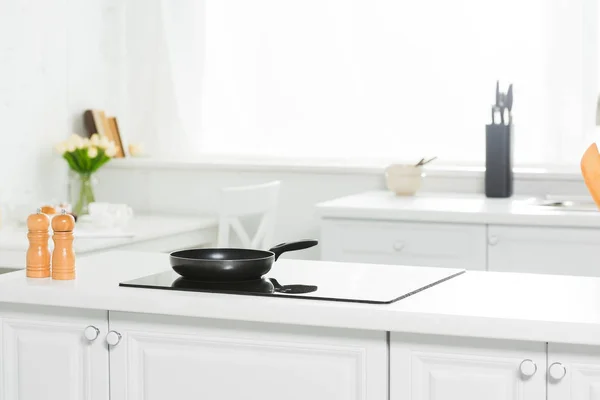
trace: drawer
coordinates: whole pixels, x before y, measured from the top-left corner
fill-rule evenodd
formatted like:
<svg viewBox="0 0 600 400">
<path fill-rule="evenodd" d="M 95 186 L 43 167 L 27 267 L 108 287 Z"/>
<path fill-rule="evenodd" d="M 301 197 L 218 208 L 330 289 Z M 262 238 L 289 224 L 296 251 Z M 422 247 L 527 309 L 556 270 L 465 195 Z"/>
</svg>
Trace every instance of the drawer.
<svg viewBox="0 0 600 400">
<path fill-rule="evenodd" d="M 598 257 L 600 246 L 600 229 L 588 228 L 506 226 L 490 225 L 488 231 L 489 248 L 488 253 L 488 265 L 490 271 L 511 272 L 521 272 L 543 274 L 571 275 L 600 277 L 600 267 L 598 263 Z"/>
<path fill-rule="evenodd" d="M 381 221 L 369 221 L 322 219 L 321 239 L 322 259 L 332 261 L 431 266 L 482 270 L 486 270 L 486 226 L 467 224 L 411 223 Z"/>
</svg>

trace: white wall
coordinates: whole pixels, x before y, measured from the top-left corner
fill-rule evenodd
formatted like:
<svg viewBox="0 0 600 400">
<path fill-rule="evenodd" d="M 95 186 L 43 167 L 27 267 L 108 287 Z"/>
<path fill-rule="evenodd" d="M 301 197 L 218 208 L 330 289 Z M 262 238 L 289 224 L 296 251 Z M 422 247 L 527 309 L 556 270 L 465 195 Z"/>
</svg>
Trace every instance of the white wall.
<svg viewBox="0 0 600 400">
<path fill-rule="evenodd" d="M 318 202 L 369 190 L 384 189 L 383 173 L 369 171 L 364 173 L 354 171 L 346 173 L 340 172 L 301 171 L 282 168 L 262 168 L 222 166 L 194 166 L 178 168 L 153 167 L 129 168 L 126 160 L 108 166 L 99 174 L 98 201 L 122 202 L 129 203 L 137 213 L 150 212 L 181 214 L 215 214 L 218 206 L 218 195 L 220 187 L 261 183 L 277 179 L 282 181 L 282 189 L 275 242 L 319 237 L 319 223 L 314 206 Z M 524 177 L 515 181 L 516 194 L 538 195 L 553 194 L 586 195 L 587 191 L 582 181 L 571 177 L 564 179 L 541 180 L 536 178 Z M 431 173 L 424 181 L 423 191 L 478 193 L 483 192 L 483 176 L 470 174 L 462 177 L 449 174 Z M 302 258 L 318 258 L 318 249 L 311 249 L 296 255 Z"/>
<path fill-rule="evenodd" d="M 0 123 L 0 201 L 56 201 L 64 199 L 66 191 L 66 164 L 52 152 L 53 145 L 75 131 L 82 132 L 81 113 L 87 108 L 101 108 L 119 117 L 125 138 L 146 140 L 150 146 L 151 138 L 158 139 L 158 147 L 165 148 L 172 142 L 171 129 L 179 123 L 172 110 L 174 82 L 156 82 L 156 76 L 166 73 L 167 64 L 156 62 L 169 54 L 169 47 L 162 41 L 160 10 L 167 0 L 46 0 L 12 1 L 0 1 Z M 121 168 L 116 163 L 99 174 L 98 200 L 129 203 L 138 212 L 210 214 L 216 212 L 218 191 L 220 187 L 264 182 L 276 179 L 283 180 L 281 203 L 275 241 L 318 236 L 318 222 L 314 213 L 314 203 L 367 190 L 384 188 L 382 174 L 353 172 L 345 173 L 302 171 L 276 168 L 264 169 L 217 167 L 178 169 L 139 169 Z M 581 181 L 535 180 L 519 179 L 516 184 L 517 193 L 538 194 L 553 193 L 586 194 Z M 482 192 L 482 177 L 431 176 L 425 182 L 424 191 Z M 312 250 L 307 253 L 314 257 L 318 250 Z"/>
<path fill-rule="evenodd" d="M 19 203 L 35 201 L 59 201 L 65 199 L 67 181 L 65 161 L 53 153 L 53 145 L 73 132 L 82 132 L 81 113 L 87 108 L 95 107 L 104 108 L 118 115 L 122 109 L 121 72 L 124 53 L 122 47 L 124 2 L 119 0 L 32 0 L 28 1 L 0 1 L 0 136 L 2 140 L 0 147 L 0 202 Z"/>
</svg>

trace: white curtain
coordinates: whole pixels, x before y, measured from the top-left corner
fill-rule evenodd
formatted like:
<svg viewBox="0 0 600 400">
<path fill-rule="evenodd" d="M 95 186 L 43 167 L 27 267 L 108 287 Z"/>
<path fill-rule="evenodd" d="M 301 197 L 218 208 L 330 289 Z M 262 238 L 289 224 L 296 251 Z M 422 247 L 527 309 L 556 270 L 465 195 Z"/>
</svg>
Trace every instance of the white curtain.
<svg viewBox="0 0 600 400">
<path fill-rule="evenodd" d="M 195 0 L 127 0 L 127 47 L 128 81 L 128 138 L 132 141 L 143 141 L 151 154 L 157 156 L 180 156 L 192 153 L 197 149 L 200 136 L 201 84 L 203 64 L 203 2 Z"/>
<path fill-rule="evenodd" d="M 174 104 L 176 112 L 175 119 L 182 136 L 183 142 L 186 147 L 196 147 L 195 144 L 200 140 L 201 82 L 203 71 L 203 46 L 204 20 L 203 16 L 204 2 L 196 0 L 161 0 L 162 12 L 162 18 L 166 48 L 166 55 L 172 92 L 174 97 Z"/>
<path fill-rule="evenodd" d="M 128 0 L 127 46 L 128 50 L 129 136 L 142 138 L 155 154 L 181 155 L 201 152 L 276 156 L 383 158 L 414 161 L 426 155 L 439 155 L 440 162 L 481 164 L 484 158 L 484 127 L 489 121 L 496 80 L 500 78 L 504 90 L 510 81 L 515 86 L 515 155 L 518 165 L 576 163 L 594 131 L 598 65 L 598 12 L 595 0 L 438 0 Z"/>
<path fill-rule="evenodd" d="M 597 68 L 596 7 L 594 0 L 461 0 L 409 1 L 405 0 L 205 0 L 205 19 L 204 56 L 201 117 L 202 141 L 199 150 L 207 152 L 322 157 L 389 157 L 415 160 L 426 154 L 437 154 L 442 161 L 482 163 L 484 156 L 484 125 L 489 123 L 496 79 L 515 84 L 516 159 L 519 164 L 573 163 L 580 157 L 585 141 L 593 131 Z"/>
</svg>

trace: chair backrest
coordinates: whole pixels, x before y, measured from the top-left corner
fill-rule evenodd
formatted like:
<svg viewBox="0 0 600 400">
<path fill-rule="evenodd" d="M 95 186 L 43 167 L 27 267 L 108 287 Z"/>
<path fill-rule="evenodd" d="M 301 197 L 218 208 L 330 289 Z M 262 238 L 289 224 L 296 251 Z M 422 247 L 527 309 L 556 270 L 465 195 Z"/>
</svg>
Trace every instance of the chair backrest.
<svg viewBox="0 0 600 400">
<path fill-rule="evenodd" d="M 234 231 L 244 248 L 266 249 L 274 245 L 273 238 L 279 196 L 280 182 L 275 181 L 267 183 L 249 186 L 223 188 L 221 192 L 218 235 L 218 247 L 230 247 L 230 230 Z M 239 217 L 254 216 L 260 216 L 259 225 L 252 239 L 242 224 Z"/>
</svg>

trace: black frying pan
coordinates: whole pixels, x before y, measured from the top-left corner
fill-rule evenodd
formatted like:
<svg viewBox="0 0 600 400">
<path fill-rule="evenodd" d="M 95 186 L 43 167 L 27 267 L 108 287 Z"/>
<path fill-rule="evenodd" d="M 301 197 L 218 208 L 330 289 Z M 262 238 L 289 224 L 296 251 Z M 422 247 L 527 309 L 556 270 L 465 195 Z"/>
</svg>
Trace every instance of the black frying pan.
<svg viewBox="0 0 600 400">
<path fill-rule="evenodd" d="M 170 262 L 174 271 L 187 279 L 212 282 L 245 281 L 259 279 L 271 269 L 273 263 L 285 252 L 305 249 L 318 245 L 318 240 L 304 240 L 300 241 L 279 244 L 268 251 L 261 250 L 230 248 L 206 248 L 175 251 L 170 254 Z"/>
</svg>

